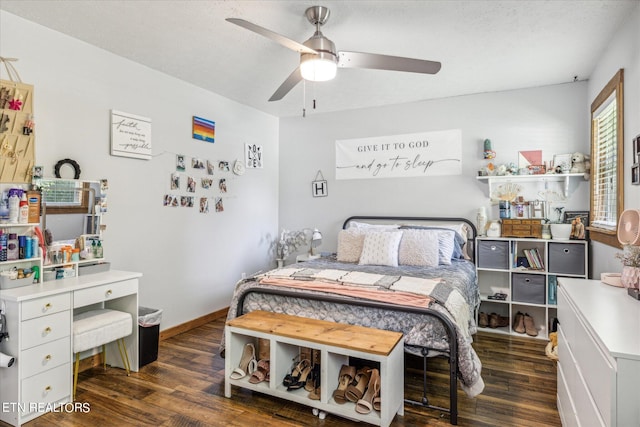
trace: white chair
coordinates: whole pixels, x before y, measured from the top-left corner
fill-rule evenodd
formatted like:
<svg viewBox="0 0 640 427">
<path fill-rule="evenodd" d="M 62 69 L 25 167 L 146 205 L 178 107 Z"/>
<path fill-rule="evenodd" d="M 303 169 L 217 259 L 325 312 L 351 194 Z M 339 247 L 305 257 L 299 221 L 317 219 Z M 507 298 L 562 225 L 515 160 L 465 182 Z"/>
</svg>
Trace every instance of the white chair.
<svg viewBox="0 0 640 427">
<path fill-rule="evenodd" d="M 73 326 L 73 351 L 75 355 L 73 398 L 75 402 L 80 356 L 81 352 L 97 347 L 102 346 L 103 367 L 106 369 L 106 357 L 105 348 L 106 344 L 117 341 L 119 351 L 128 377 L 130 373 L 130 366 L 124 338 L 132 334 L 133 329 L 132 317 L 130 313 L 108 309 L 97 309 L 74 315 Z"/>
</svg>

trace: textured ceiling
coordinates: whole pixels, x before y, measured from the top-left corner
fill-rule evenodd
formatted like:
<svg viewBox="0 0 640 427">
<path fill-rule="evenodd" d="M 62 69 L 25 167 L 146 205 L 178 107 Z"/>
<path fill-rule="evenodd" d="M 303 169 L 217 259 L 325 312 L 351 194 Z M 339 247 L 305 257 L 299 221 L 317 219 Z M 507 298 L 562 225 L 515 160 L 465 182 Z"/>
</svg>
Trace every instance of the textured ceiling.
<svg viewBox="0 0 640 427">
<path fill-rule="evenodd" d="M 314 29 L 304 16 L 307 6 L 320 5 L 330 8 L 331 16 L 323 28 L 323 34 L 334 42 L 338 50 L 359 51 L 442 61 L 442 71 L 434 75 L 358 69 L 339 69 L 335 80 L 306 85 L 307 110 L 310 115 L 311 98 L 317 100 L 317 112 L 337 111 L 469 94 L 540 86 L 587 79 L 592 71 L 599 55 L 628 14 L 640 4 L 639 0 L 503 1 L 247 1 L 45 0 L 0 0 L 1 9 L 66 34 L 244 104 L 277 116 L 301 115 L 303 100 L 303 85 L 299 84 L 281 102 L 266 101 L 298 64 L 298 54 L 272 41 L 225 21 L 229 17 L 242 18 L 300 42 L 310 37 Z M 5 52 L 6 56 L 19 56 L 19 53 Z"/>
</svg>

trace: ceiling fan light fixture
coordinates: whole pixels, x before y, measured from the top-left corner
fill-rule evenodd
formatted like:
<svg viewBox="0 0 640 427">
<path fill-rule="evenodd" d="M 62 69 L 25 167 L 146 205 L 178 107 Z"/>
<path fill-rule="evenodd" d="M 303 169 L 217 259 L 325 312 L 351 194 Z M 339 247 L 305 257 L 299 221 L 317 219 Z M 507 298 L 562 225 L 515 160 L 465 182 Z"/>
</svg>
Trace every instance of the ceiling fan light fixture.
<svg viewBox="0 0 640 427">
<path fill-rule="evenodd" d="M 310 55 L 310 58 L 303 58 L 300 65 L 300 71 L 303 78 L 309 81 L 321 82 L 331 80 L 336 77 L 337 69 L 337 65 L 336 61 L 329 58 L 324 58 L 318 55 Z"/>
</svg>

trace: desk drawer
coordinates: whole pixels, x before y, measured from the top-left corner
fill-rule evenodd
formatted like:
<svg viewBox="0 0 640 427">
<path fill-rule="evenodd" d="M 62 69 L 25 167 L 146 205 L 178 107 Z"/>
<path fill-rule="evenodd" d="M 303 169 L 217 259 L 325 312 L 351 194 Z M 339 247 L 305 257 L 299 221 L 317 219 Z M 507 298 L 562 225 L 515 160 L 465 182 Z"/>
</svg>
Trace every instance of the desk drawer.
<svg viewBox="0 0 640 427">
<path fill-rule="evenodd" d="M 22 309 L 21 320 L 26 320 L 67 310 L 71 309 L 71 297 L 69 292 L 40 298 L 28 301 L 22 303 Z"/>
<path fill-rule="evenodd" d="M 138 280 L 125 280 L 127 281 L 116 282 L 112 283 L 79 290 L 74 292 L 74 308 L 81 307 L 96 303 L 109 301 L 121 297 L 137 293 L 138 287 Z"/>
<path fill-rule="evenodd" d="M 37 402 L 42 404 L 53 403 L 71 395 L 71 383 L 72 373 L 70 364 L 65 364 L 58 367 L 23 380 L 22 383 L 22 400 L 29 408 L 36 410 L 28 403 Z"/>
<path fill-rule="evenodd" d="M 37 318 L 22 322 L 22 341 L 21 346 L 22 350 L 28 349 L 32 347 L 48 343 L 71 335 L 71 311 L 64 311 L 62 312 Z"/>
<path fill-rule="evenodd" d="M 23 377 L 26 378 L 64 364 L 71 363 L 71 351 L 70 337 L 66 337 L 43 345 L 31 348 L 23 352 L 20 361 L 22 368 Z"/>
</svg>

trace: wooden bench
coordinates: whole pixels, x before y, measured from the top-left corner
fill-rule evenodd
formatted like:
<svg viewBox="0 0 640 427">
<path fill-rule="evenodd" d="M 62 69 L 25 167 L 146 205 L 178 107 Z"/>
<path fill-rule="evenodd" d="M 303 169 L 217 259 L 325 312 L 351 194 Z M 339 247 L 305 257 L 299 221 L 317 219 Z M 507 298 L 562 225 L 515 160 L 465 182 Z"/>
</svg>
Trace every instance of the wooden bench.
<svg viewBox="0 0 640 427">
<path fill-rule="evenodd" d="M 404 339 L 401 333 L 263 311 L 254 311 L 227 322 L 225 369 L 225 396 L 231 398 L 231 385 L 238 386 L 286 399 L 347 418 L 388 427 L 396 414 L 404 415 Z M 379 367 L 381 382 L 381 410 L 365 414 L 356 413 L 354 403 L 337 404 L 331 395 L 337 387 L 340 367 L 350 364 L 350 357 L 372 362 L 371 364 Z M 281 383 L 291 367 L 292 361 L 300 352 L 300 348 L 312 348 L 321 352 L 321 391 L 320 400 L 310 400 L 305 389 L 289 391 Z M 248 377 L 235 380 L 228 377 L 234 369 L 238 366 L 245 344 L 252 343 L 257 346 L 258 339 L 267 339 L 270 343 L 270 381 L 253 384 L 249 382 Z"/>
</svg>

